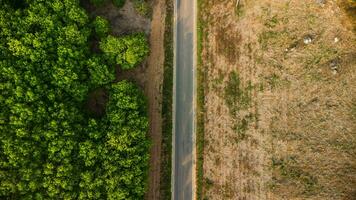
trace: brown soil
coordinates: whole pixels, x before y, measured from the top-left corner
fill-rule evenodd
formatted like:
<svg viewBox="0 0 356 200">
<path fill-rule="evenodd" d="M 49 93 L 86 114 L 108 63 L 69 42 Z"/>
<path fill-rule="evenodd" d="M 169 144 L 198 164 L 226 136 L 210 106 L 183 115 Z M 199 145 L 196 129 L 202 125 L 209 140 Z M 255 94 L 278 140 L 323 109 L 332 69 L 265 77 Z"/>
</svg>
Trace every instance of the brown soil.
<svg viewBox="0 0 356 200">
<path fill-rule="evenodd" d="M 356 38 L 352 30 L 352 24 L 336 1 L 331 1 L 297 0 L 285 1 L 277 0 L 241 1 L 238 7 L 235 0 L 203 1 L 203 41 L 202 62 L 205 73 L 205 130 L 203 199 L 245 199 L 249 200 L 272 199 L 351 199 L 355 198 L 356 178 L 356 86 Z M 309 38 L 311 42 L 306 44 L 304 41 Z"/>
<path fill-rule="evenodd" d="M 111 34 L 116 35 L 123 35 L 138 32 L 144 32 L 149 35 L 151 26 L 150 23 L 150 19 L 145 18 L 135 11 L 133 4 L 130 0 L 127 0 L 124 6 L 120 9 L 113 5 L 112 1 L 108 1 L 103 5 L 97 7 L 90 4 L 88 0 L 82 0 L 82 5 L 88 12 L 90 16 L 101 16 L 106 18 L 110 23 L 112 31 Z"/>
<path fill-rule="evenodd" d="M 162 104 L 162 91 L 164 56 L 164 46 L 165 14 L 165 0 L 153 0 L 153 16 L 151 24 L 150 47 L 151 52 L 147 62 L 148 66 L 146 73 L 147 81 L 147 86 L 145 90 L 149 100 L 150 126 L 150 134 L 152 139 L 151 158 L 151 167 L 149 173 L 149 189 L 145 199 L 154 200 L 160 199 L 160 170 L 161 162 L 162 120 L 161 116 Z"/>
<path fill-rule="evenodd" d="M 162 89 L 164 56 L 164 52 L 165 4 L 165 0 L 152 0 L 151 4 L 153 13 L 151 22 L 149 19 L 143 17 L 136 12 L 131 1 L 127 0 L 123 8 L 117 9 L 110 1 L 101 7 L 95 7 L 91 5 L 86 1 L 83 1 L 83 5 L 89 12 L 93 16 L 99 15 L 108 19 L 111 25 L 113 35 L 120 35 L 137 32 L 144 32 L 149 35 L 150 51 L 149 57 L 139 66 L 132 70 L 124 71 L 118 67 L 116 71 L 116 81 L 127 79 L 137 83 L 144 91 L 145 95 L 148 97 L 149 113 L 149 122 L 150 126 L 149 133 L 152 142 L 151 153 L 148 190 L 145 199 L 151 200 L 155 200 L 159 199 L 160 193 L 160 171 L 162 122 L 161 115 Z"/>
</svg>

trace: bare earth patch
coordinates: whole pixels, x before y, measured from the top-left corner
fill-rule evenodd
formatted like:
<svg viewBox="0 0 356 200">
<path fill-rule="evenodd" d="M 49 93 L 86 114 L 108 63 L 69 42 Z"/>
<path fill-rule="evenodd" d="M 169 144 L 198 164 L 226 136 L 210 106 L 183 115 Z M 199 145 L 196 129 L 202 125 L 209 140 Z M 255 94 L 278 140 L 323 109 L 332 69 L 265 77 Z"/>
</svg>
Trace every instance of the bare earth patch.
<svg viewBox="0 0 356 200">
<path fill-rule="evenodd" d="M 150 19 L 144 17 L 137 13 L 132 2 L 129 0 L 127 0 L 124 6 L 120 10 L 110 1 L 105 2 L 105 4 L 97 7 L 89 3 L 89 0 L 82 0 L 82 3 L 86 10 L 88 10 L 89 15 L 94 16 L 101 16 L 106 18 L 110 23 L 113 35 L 122 35 L 139 32 L 144 32 L 148 35 L 150 33 L 151 23 Z"/>
<path fill-rule="evenodd" d="M 237 5 L 235 0 L 212 0 L 203 2 L 203 68 L 206 72 L 205 93 L 205 115 L 204 174 L 203 195 L 205 199 L 246 199 L 250 200 L 271 199 L 354 199 L 356 195 L 356 71 L 356 37 L 349 19 L 336 1 L 292 0 L 267 0 L 251 1 L 243 0 Z"/>
</svg>

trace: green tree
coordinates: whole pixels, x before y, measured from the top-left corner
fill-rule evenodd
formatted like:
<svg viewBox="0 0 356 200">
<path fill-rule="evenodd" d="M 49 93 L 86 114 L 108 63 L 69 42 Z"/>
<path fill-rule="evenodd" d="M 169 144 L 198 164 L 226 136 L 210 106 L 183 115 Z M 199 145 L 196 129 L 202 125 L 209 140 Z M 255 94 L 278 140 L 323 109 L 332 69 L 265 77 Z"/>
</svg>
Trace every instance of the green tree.
<svg viewBox="0 0 356 200">
<path fill-rule="evenodd" d="M 118 64 L 124 69 L 130 69 L 138 65 L 147 55 L 149 51 L 147 39 L 143 33 L 136 34 L 117 38 L 112 36 L 108 36 L 104 41 L 100 42 L 100 47 L 109 62 Z"/>
<path fill-rule="evenodd" d="M 123 7 L 125 4 L 126 0 L 113 0 L 114 5 L 118 7 L 119 8 Z"/>
<path fill-rule="evenodd" d="M 96 56 L 88 60 L 88 67 L 91 80 L 91 83 L 95 86 L 105 85 L 106 84 L 111 82 L 115 79 L 114 74 L 114 69 L 109 67 L 106 65 L 104 63 L 100 57 Z"/>
<path fill-rule="evenodd" d="M 101 38 L 106 37 L 110 29 L 110 27 L 109 23 L 105 18 L 98 16 L 97 16 L 94 21 L 93 23 L 95 28 L 95 33 L 96 31 L 97 36 Z"/>
<path fill-rule="evenodd" d="M 149 141 L 146 135 L 148 126 L 146 101 L 141 90 L 131 83 L 124 81 L 119 83 L 111 84 L 114 79 L 114 66 L 109 62 L 107 54 L 92 54 L 88 44 L 90 36 L 96 30 L 77 0 L 25 0 L 19 7 L 11 1 L 0 1 L 0 199 L 133 199 L 142 199 L 147 183 L 148 155 Z M 92 119 L 83 109 L 83 105 L 90 89 L 97 86 L 106 87 L 110 91 L 106 114 L 100 118 Z M 115 51 L 114 63 L 117 57 L 126 58 L 126 53 L 130 51 L 138 55 L 148 54 L 145 49 L 141 53 L 130 50 L 136 44 L 129 44 L 121 39 L 124 46 L 123 51 Z M 141 55 L 133 59 L 139 60 Z"/>
</svg>

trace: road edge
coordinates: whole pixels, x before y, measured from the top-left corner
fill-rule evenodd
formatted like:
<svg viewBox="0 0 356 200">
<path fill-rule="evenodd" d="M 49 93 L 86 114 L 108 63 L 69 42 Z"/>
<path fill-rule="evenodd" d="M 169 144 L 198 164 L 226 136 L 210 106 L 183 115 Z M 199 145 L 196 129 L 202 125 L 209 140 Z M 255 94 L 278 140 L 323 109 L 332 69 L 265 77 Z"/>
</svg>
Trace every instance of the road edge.
<svg viewBox="0 0 356 200">
<path fill-rule="evenodd" d="M 196 133 L 197 121 L 196 117 L 197 109 L 197 76 L 196 78 L 197 70 L 197 16 L 198 18 L 197 11 L 197 0 L 193 0 L 194 2 L 193 1 L 194 6 L 193 11 L 194 16 L 193 17 L 194 20 L 193 25 L 193 132 L 192 141 L 193 145 L 192 150 L 193 155 L 192 156 L 192 186 L 192 199 L 196 200 L 197 194 L 196 196 L 197 190 L 196 184 L 197 179 L 196 166 L 197 157 L 196 144 L 197 140 Z"/>
<path fill-rule="evenodd" d="M 202 6 L 203 0 L 196 0 L 197 6 L 196 4 L 197 14 L 196 28 L 195 30 L 197 34 L 197 38 L 196 42 L 197 48 L 197 67 L 196 65 L 197 71 L 197 99 L 196 104 L 197 102 L 196 113 L 197 113 L 196 120 L 196 162 L 196 169 L 195 167 L 196 175 L 196 199 L 199 200 L 203 198 L 203 166 L 204 160 L 203 156 L 204 150 L 204 135 L 205 127 L 204 129 L 205 109 L 205 74 L 202 68 L 202 59 L 201 59 L 203 40 L 204 35 L 203 28 L 204 23 L 201 18 Z"/>
<path fill-rule="evenodd" d="M 176 99 L 174 98 L 176 94 L 176 86 L 175 88 L 176 82 L 176 72 L 177 54 L 176 50 L 177 34 L 177 0 L 174 0 L 173 7 L 174 7 L 173 12 L 173 94 L 172 99 L 173 97 L 172 114 L 172 162 L 171 184 L 171 199 L 174 200 L 175 184 L 174 178 L 175 170 L 175 135 L 176 135 L 175 131 L 176 127 L 175 122 L 176 115 L 175 117 L 176 109 Z"/>
<path fill-rule="evenodd" d="M 174 0 L 165 0 L 165 13 L 164 44 L 164 68 L 162 92 L 162 137 L 161 152 L 162 150 L 161 159 L 160 186 L 160 195 L 159 199 L 170 199 L 172 195 L 171 184 L 172 179 L 171 175 L 172 171 L 172 125 L 173 87 L 173 22 L 173 14 Z"/>
</svg>

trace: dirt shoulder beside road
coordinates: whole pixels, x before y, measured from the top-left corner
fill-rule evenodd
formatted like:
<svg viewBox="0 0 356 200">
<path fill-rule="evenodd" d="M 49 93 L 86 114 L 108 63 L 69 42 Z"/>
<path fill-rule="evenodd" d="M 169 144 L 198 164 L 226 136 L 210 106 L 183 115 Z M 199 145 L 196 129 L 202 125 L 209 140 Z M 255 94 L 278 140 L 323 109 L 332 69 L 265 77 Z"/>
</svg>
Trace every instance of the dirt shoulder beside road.
<svg viewBox="0 0 356 200">
<path fill-rule="evenodd" d="M 161 154 L 162 132 L 162 90 L 164 62 L 164 42 L 165 20 L 165 0 L 153 0 L 153 12 L 151 24 L 150 45 L 150 55 L 147 64 L 147 70 L 145 75 L 147 78 L 147 86 L 145 90 L 149 100 L 150 135 L 152 139 L 151 158 L 149 176 L 149 188 L 146 199 L 155 200 L 160 198 L 160 192 Z"/>
</svg>

